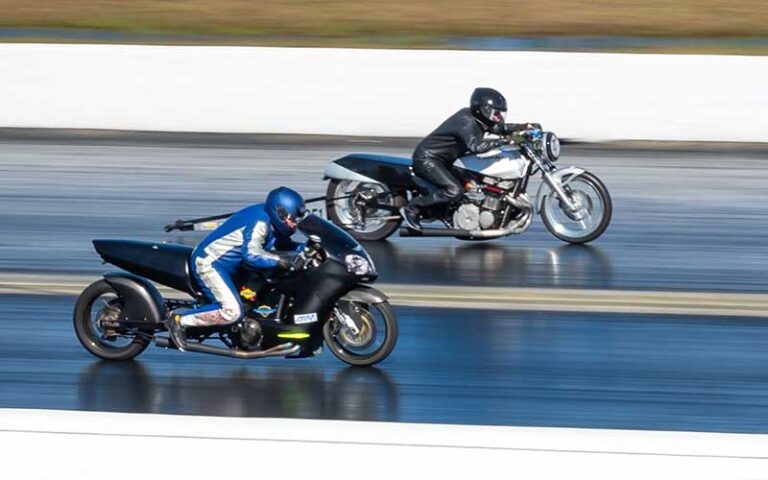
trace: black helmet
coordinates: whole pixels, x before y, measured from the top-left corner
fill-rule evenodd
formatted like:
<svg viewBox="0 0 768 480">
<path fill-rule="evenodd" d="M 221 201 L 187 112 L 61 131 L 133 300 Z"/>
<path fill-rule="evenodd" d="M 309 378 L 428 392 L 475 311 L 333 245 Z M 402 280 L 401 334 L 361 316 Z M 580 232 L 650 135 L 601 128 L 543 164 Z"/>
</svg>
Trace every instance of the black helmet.
<svg viewBox="0 0 768 480">
<path fill-rule="evenodd" d="M 507 102 L 503 95 L 496 90 L 491 88 L 476 88 L 471 96 L 470 107 L 472 113 L 477 119 L 489 128 L 498 126 L 504 123 L 507 106 Z"/>
</svg>

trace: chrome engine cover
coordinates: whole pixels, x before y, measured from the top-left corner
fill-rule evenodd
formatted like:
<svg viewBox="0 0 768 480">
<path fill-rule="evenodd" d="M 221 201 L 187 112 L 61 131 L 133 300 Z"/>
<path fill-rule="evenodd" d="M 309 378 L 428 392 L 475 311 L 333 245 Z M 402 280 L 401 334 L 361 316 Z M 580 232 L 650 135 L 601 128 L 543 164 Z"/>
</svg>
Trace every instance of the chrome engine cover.
<svg viewBox="0 0 768 480">
<path fill-rule="evenodd" d="M 494 225 L 496 221 L 496 217 L 492 211 L 485 210 L 480 213 L 479 222 L 481 228 L 485 230 L 490 228 Z"/>
<path fill-rule="evenodd" d="M 480 227 L 480 210 L 478 206 L 473 204 L 462 204 L 455 212 L 453 216 L 453 223 L 455 228 L 472 231 L 478 230 Z"/>
</svg>

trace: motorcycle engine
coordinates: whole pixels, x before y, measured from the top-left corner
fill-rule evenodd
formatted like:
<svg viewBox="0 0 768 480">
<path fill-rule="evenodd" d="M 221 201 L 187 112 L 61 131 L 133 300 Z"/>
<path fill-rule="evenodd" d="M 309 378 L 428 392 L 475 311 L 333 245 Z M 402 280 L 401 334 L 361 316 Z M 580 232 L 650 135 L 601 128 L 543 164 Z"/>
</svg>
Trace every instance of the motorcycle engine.
<svg viewBox="0 0 768 480">
<path fill-rule="evenodd" d="M 454 213 L 453 218 L 453 224 L 455 228 L 466 230 L 476 230 L 492 228 L 497 222 L 497 213 L 500 203 L 498 198 L 490 196 L 486 196 L 482 203 L 478 205 L 471 203 L 462 204 Z"/>
<path fill-rule="evenodd" d="M 249 350 L 258 348 L 261 340 L 263 331 L 261 326 L 257 320 L 246 317 L 239 326 L 239 342 L 242 349 Z"/>
<path fill-rule="evenodd" d="M 478 230 L 480 225 L 480 209 L 477 205 L 468 203 L 462 205 L 454 212 L 453 219 L 454 227 L 463 230 Z"/>
</svg>

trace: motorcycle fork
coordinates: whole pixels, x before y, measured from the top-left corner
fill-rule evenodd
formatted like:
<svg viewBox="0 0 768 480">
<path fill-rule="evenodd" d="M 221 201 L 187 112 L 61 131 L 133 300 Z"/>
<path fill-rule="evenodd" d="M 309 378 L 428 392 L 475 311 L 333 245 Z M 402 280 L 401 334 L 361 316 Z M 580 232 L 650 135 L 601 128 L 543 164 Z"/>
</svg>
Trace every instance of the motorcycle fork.
<svg viewBox="0 0 768 480">
<path fill-rule="evenodd" d="M 569 211 L 576 211 L 576 206 L 571 197 L 567 191 L 565 186 L 555 177 L 551 173 L 557 169 L 550 163 L 544 161 L 535 154 L 530 148 L 525 148 L 527 155 L 541 172 L 543 180 L 557 195 L 561 202 L 563 202 Z M 531 167 L 529 165 L 529 173 Z"/>
<path fill-rule="evenodd" d="M 333 310 L 333 314 L 341 325 L 349 329 L 354 335 L 358 335 L 360 331 L 359 327 L 357 325 L 350 315 L 343 311 L 339 307 L 335 306 Z"/>
<path fill-rule="evenodd" d="M 563 202 L 569 211 L 576 211 L 576 206 L 571 197 L 565 190 L 565 186 L 557 179 L 548 172 L 543 172 L 543 179 L 547 184 L 557 195 L 561 202 Z"/>
</svg>

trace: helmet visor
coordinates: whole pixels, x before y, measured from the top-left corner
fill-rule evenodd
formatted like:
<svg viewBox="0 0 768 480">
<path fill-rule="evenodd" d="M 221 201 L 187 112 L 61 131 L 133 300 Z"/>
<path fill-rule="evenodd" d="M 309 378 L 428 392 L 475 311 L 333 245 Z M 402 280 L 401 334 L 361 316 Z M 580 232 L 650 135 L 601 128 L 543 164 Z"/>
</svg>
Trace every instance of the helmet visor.
<svg viewBox="0 0 768 480">
<path fill-rule="evenodd" d="M 306 208 L 302 206 L 297 211 L 295 214 L 289 211 L 282 207 L 278 207 L 277 211 L 278 215 L 281 220 L 286 226 L 292 230 L 296 229 L 299 222 L 307 216 L 307 212 Z"/>
<path fill-rule="evenodd" d="M 493 122 L 499 124 L 504 122 L 506 117 L 506 111 L 505 111 L 498 109 L 492 109 L 489 113 L 489 119 Z"/>
<path fill-rule="evenodd" d="M 483 115 L 492 123 L 496 124 L 500 124 L 504 122 L 506 117 L 506 109 L 496 108 L 490 105 L 485 105 L 482 110 Z"/>
</svg>

